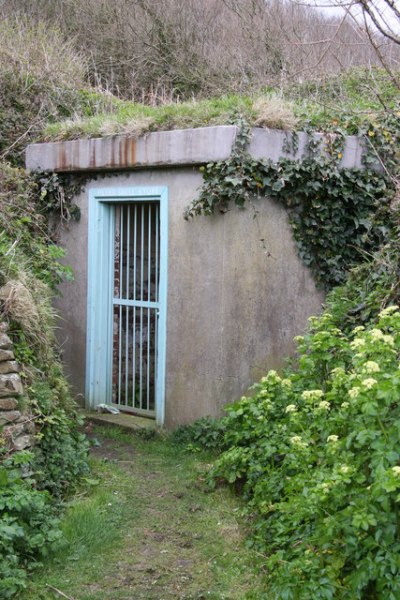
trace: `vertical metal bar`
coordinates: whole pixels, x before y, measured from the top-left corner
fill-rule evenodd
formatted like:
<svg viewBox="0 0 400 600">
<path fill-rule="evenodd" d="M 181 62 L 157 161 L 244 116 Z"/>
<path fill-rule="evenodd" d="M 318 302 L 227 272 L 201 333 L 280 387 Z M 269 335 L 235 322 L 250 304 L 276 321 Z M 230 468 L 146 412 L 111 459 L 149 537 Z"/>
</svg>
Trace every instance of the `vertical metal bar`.
<svg viewBox="0 0 400 600">
<path fill-rule="evenodd" d="M 128 392 L 128 388 L 129 362 L 129 306 L 125 306 L 125 312 L 125 325 L 126 329 L 125 334 L 125 405 L 127 405 L 129 396 Z M 129 288 L 130 284 L 130 220 L 131 206 L 127 204 L 127 227 L 126 244 L 127 248 L 126 257 L 127 264 L 126 283 L 126 299 L 129 300 L 130 298 Z"/>
<path fill-rule="evenodd" d="M 137 205 L 135 202 L 134 209 L 134 233 L 133 256 L 133 299 L 136 300 L 136 285 L 137 271 L 136 267 L 137 263 Z M 133 378 L 132 376 L 133 382 L 132 381 L 133 390 L 133 401 L 132 406 L 135 407 L 136 397 L 136 308 L 134 305 L 133 312 Z"/>
<path fill-rule="evenodd" d="M 140 307 L 140 362 L 139 366 L 140 374 L 140 389 L 139 393 L 140 403 L 140 408 L 143 409 L 143 402 L 142 404 L 143 396 L 143 307 Z M 141 211 L 141 270 L 140 293 L 140 300 L 143 301 L 143 286 L 144 264 L 144 204 L 142 204 Z"/>
<path fill-rule="evenodd" d="M 155 216 L 155 283 L 155 302 L 159 301 L 159 257 L 159 201 L 156 205 Z M 154 394 L 156 394 L 157 371 L 158 365 L 158 328 L 159 310 L 155 309 L 155 321 L 154 344 Z"/>
<path fill-rule="evenodd" d="M 150 311 L 150 306 L 147 311 L 147 409 L 150 409 Z M 151 299 L 151 205 L 149 202 L 148 209 L 148 247 L 147 251 L 148 255 L 147 257 L 148 261 L 148 303 Z"/>
<path fill-rule="evenodd" d="M 118 403 L 121 404 L 121 391 L 122 369 L 122 309 L 122 305 L 120 305 L 119 310 L 119 344 L 118 367 Z M 124 239 L 123 232 L 123 223 L 124 219 L 123 210 L 123 204 L 120 211 L 120 252 L 119 275 L 120 280 L 119 283 L 119 297 L 122 298 L 123 259 L 123 243 Z"/>
<path fill-rule="evenodd" d="M 158 326 L 157 373 L 156 413 L 156 421 L 158 425 L 164 425 L 165 409 L 165 379 L 166 357 L 166 326 L 167 304 L 168 266 L 168 191 L 165 187 L 160 194 L 160 243 L 159 274 L 159 303 L 160 309 Z"/>
<path fill-rule="evenodd" d="M 112 276 L 111 275 L 112 287 L 112 297 L 118 297 L 119 293 L 119 275 L 117 272 L 117 267 L 119 270 L 120 250 L 120 234 L 119 230 L 120 218 L 120 205 L 115 205 L 114 210 L 113 247 Z M 117 349 L 116 347 L 117 307 L 112 304 L 112 363 L 111 368 L 112 390 L 112 401 L 116 403 L 117 401 L 117 390 L 118 384 L 115 375 L 116 371 Z"/>
<path fill-rule="evenodd" d="M 155 220 L 155 241 L 156 245 L 155 252 L 155 299 L 154 297 L 155 302 L 158 302 L 158 283 L 159 275 L 158 277 L 159 245 L 159 206 L 158 201 L 156 205 Z"/>
</svg>

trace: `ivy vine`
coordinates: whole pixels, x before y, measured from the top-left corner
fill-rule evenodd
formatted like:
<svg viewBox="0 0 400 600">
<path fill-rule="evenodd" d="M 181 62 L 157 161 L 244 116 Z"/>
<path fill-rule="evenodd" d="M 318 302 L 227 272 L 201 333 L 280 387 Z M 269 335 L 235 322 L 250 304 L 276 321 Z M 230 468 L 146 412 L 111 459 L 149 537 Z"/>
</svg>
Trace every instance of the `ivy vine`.
<svg viewBox="0 0 400 600">
<path fill-rule="evenodd" d="M 325 138 L 323 151 L 316 137 L 311 136 L 306 157 L 301 160 L 282 158 L 276 163 L 270 160 L 254 160 L 248 152 L 252 129 L 242 118 L 238 123 L 238 132 L 231 156 L 226 160 L 207 164 L 199 169 L 203 172 L 203 183 L 199 196 L 186 210 L 184 216 L 187 220 L 198 215 L 213 215 L 215 211 L 226 212 L 232 204 L 242 209 L 255 198 L 268 198 L 282 203 L 288 210 L 289 218 L 299 255 L 312 272 L 319 286 L 329 289 L 343 282 L 349 269 L 364 259 L 366 253 L 372 253 L 388 238 L 391 228 L 390 203 L 393 193 L 392 181 L 387 173 L 367 169 L 341 168 L 340 163 L 343 153 L 344 136 L 338 133 Z M 297 147 L 296 136 L 286 142 L 286 152 Z M 367 152 L 367 157 L 376 162 L 377 158 Z"/>
<path fill-rule="evenodd" d="M 46 215 L 51 216 L 57 215 L 61 221 L 80 220 L 80 208 L 75 204 L 74 199 L 82 190 L 83 182 L 81 176 L 77 177 L 76 174 L 60 174 L 53 172 L 47 172 L 37 171 L 32 174 L 39 191 L 39 203 L 40 211 Z"/>
</svg>

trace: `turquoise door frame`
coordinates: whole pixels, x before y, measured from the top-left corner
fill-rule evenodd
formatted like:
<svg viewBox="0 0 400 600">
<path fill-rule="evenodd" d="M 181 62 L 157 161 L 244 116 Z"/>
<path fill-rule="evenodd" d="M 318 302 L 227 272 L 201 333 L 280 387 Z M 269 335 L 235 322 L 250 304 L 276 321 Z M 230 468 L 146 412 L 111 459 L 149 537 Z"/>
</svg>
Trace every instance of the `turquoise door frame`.
<svg viewBox="0 0 400 600">
<path fill-rule="evenodd" d="M 86 402 L 93 410 L 98 404 L 112 404 L 112 351 L 113 329 L 113 291 L 115 212 L 112 205 L 129 202 L 143 202 L 158 201 L 160 205 L 160 249 L 158 343 L 156 392 L 155 404 L 157 425 L 164 425 L 165 407 L 166 322 L 167 312 L 168 223 L 168 187 L 127 187 L 113 188 L 89 189 L 88 244 L 88 290 L 87 313 L 86 388 Z"/>
</svg>

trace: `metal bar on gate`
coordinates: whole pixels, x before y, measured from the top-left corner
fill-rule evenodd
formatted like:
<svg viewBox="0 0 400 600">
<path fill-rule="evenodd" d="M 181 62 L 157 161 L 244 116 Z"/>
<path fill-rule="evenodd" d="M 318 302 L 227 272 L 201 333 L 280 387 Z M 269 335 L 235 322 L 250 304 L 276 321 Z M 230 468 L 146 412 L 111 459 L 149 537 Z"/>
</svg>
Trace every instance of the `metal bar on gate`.
<svg viewBox="0 0 400 600">
<path fill-rule="evenodd" d="M 139 366 L 140 376 L 140 386 L 139 390 L 140 408 L 143 409 L 143 309 L 141 306 L 140 311 L 140 362 Z M 144 204 L 142 204 L 141 211 L 141 267 L 140 296 L 140 300 L 143 301 L 143 291 L 144 269 Z"/>
<path fill-rule="evenodd" d="M 156 245 L 155 252 L 155 301 L 157 302 L 159 301 L 158 294 L 158 277 L 159 243 L 159 207 L 157 202 L 156 206 L 155 223 L 155 241 Z"/>
<path fill-rule="evenodd" d="M 150 409 L 150 309 L 148 306 L 147 311 L 147 391 L 147 409 Z M 148 278 L 148 303 L 150 303 L 151 293 L 151 204 L 149 204 L 148 207 L 148 272 L 147 274 Z"/>
<path fill-rule="evenodd" d="M 112 301 L 114 318 L 113 367 L 113 402 L 126 410 L 149 416 L 154 416 L 157 402 L 157 380 L 159 368 L 157 357 L 159 347 L 158 338 L 160 327 L 159 315 L 161 310 L 160 295 L 161 239 L 160 206 L 158 202 L 124 202 L 115 207 L 114 272 L 114 291 Z"/>
<path fill-rule="evenodd" d="M 112 282 L 113 297 L 118 294 L 117 287 L 119 283 L 119 276 L 116 271 L 118 265 L 119 267 L 120 254 L 119 256 L 120 250 L 119 245 L 120 241 L 119 234 L 120 206 L 116 205 L 114 211 L 114 236 L 113 243 L 114 247 L 113 264 L 113 284 Z M 113 304 L 113 317 L 112 356 L 112 396 L 113 400 L 117 401 L 117 388 L 116 390 L 117 383 L 115 379 L 115 374 L 116 346 L 115 334 L 116 322 L 116 310 Z"/>
<path fill-rule="evenodd" d="M 147 307 L 154 308 L 159 308 L 160 304 L 159 302 L 150 302 L 137 300 L 135 301 L 130 301 L 123 299 L 121 300 L 117 298 L 113 298 L 113 305 L 118 306 L 120 305 L 125 306 L 129 306 L 129 307 L 133 306 L 147 308 Z"/>
<path fill-rule="evenodd" d="M 133 299 L 136 300 L 136 287 L 137 265 L 137 205 L 135 202 L 134 209 L 134 227 L 133 262 Z M 136 400 L 136 308 L 134 305 L 133 312 L 133 381 L 132 385 L 133 391 L 133 406 L 135 406 Z"/>
<path fill-rule="evenodd" d="M 159 205 L 157 202 L 156 207 L 155 221 L 156 237 L 155 244 L 156 242 L 155 270 L 155 300 L 157 303 L 159 305 L 159 243 Z M 158 322 L 159 306 L 155 311 L 155 322 L 154 345 L 154 384 L 157 380 L 157 368 L 158 360 L 157 362 L 158 342 Z M 153 388 L 156 389 L 156 386 Z"/>
<path fill-rule="evenodd" d="M 121 390 L 122 368 L 122 356 L 121 358 L 122 350 L 122 306 L 120 306 L 119 311 L 119 334 L 118 338 L 119 342 L 118 367 L 118 404 L 122 403 L 121 402 Z M 119 274 L 119 297 L 122 298 L 122 285 L 123 271 L 122 267 L 123 263 L 123 204 L 120 210 L 120 229 L 119 233 L 120 237 L 119 242 L 120 249 Z"/>
<path fill-rule="evenodd" d="M 128 402 L 128 389 L 129 361 L 129 304 L 125 309 L 126 312 L 125 317 L 125 325 L 126 329 L 125 334 L 125 403 L 126 406 Z M 125 295 L 128 300 L 130 296 L 129 292 L 130 278 L 130 217 L 131 209 L 130 205 L 126 205 L 127 213 L 127 221 L 126 248 L 127 246 L 126 257 L 127 264 L 126 273 L 126 291 Z"/>
</svg>

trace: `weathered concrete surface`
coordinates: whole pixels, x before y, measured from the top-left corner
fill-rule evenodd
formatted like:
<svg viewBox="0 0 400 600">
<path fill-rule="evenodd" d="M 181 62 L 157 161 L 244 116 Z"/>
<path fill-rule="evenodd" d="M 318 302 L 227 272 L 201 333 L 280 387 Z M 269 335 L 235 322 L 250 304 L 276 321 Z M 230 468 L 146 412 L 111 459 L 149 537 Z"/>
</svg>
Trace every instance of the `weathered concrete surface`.
<svg viewBox="0 0 400 600">
<path fill-rule="evenodd" d="M 270 159 L 277 162 L 282 157 L 300 159 L 307 155 L 307 147 L 310 139 L 310 135 L 304 132 L 297 132 L 297 147 L 295 151 L 291 150 L 287 152 L 284 151 L 285 146 L 291 147 L 291 133 L 285 131 L 254 128 L 251 142 L 249 148 L 250 154 L 256 159 Z M 346 136 L 343 152 L 343 156 L 339 164 L 344 168 L 360 168 L 362 164 L 363 144 L 361 138 L 354 136 Z M 312 137 L 315 141 L 319 142 L 322 151 L 329 145 L 330 139 L 329 134 L 314 133 Z"/>
<path fill-rule="evenodd" d="M 148 167 L 193 165 L 226 159 L 230 155 L 237 131 L 237 126 L 216 126 L 203 128 L 179 130 L 151 133 L 137 139 L 127 136 L 118 136 L 29 145 L 26 151 L 26 169 L 60 172 L 79 171 L 117 170 Z M 292 134 L 283 131 L 254 128 L 249 150 L 254 158 L 277 160 L 281 157 L 301 158 L 306 154 L 309 135 L 303 132 L 298 132 L 298 149 L 294 152 L 284 152 Z M 361 167 L 362 145 L 360 138 L 353 136 L 347 136 L 341 163 L 343 167 Z M 314 133 L 313 138 L 329 143 L 329 136 Z"/>
<path fill-rule="evenodd" d="M 223 159 L 229 156 L 236 133 L 236 127 L 230 126 L 221 126 L 193 129 L 189 129 L 151 133 L 137 139 L 127 136 L 116 136 L 94 139 L 82 139 L 72 141 L 29 145 L 26 152 L 26 167 L 31 170 L 65 171 L 109 169 L 113 170 L 154 166 L 197 164 L 209 160 L 214 161 Z"/>
<path fill-rule="evenodd" d="M 270 200 L 255 200 L 258 213 L 256 220 L 252 209 L 241 211 L 233 209 L 226 214 L 212 217 L 199 217 L 190 222 L 183 221 L 183 210 L 197 195 L 202 179 L 197 168 L 180 168 L 139 171 L 91 181 L 77 200 L 81 210 L 81 220 L 62 232 L 61 243 L 67 250 L 66 262 L 74 268 L 75 281 L 62 286 L 63 297 L 57 301 L 61 316 L 59 336 L 69 374 L 76 392 L 83 394 L 85 387 L 87 282 L 88 188 L 135 186 L 167 186 L 169 193 L 169 223 L 166 394 L 166 425 L 170 428 L 202 416 L 219 414 L 224 404 L 237 398 L 268 369 L 281 366 L 285 356 L 294 352 L 293 337 L 305 330 L 308 317 L 320 311 L 323 294 L 317 290 L 309 271 L 298 258 L 286 212 L 282 206 Z M 265 248 L 259 239 L 265 238 Z"/>
<path fill-rule="evenodd" d="M 156 423 L 154 419 L 144 418 L 130 414 L 113 414 L 99 413 L 91 411 L 83 411 L 83 413 L 86 423 L 92 423 L 100 425 L 105 425 L 116 426 L 129 432 L 135 432 L 146 429 L 156 429 Z"/>
</svg>

